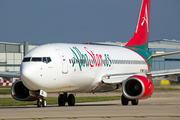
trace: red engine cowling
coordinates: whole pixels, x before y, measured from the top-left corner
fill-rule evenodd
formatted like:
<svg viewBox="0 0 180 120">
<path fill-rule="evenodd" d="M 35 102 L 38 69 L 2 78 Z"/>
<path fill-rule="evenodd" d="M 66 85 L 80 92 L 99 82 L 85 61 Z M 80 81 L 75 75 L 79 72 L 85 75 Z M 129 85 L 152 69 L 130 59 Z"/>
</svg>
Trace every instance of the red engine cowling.
<svg viewBox="0 0 180 120">
<path fill-rule="evenodd" d="M 132 76 L 125 80 L 122 85 L 123 93 L 123 94 L 126 98 L 131 100 L 136 99 L 143 99 L 147 98 L 151 96 L 154 90 L 154 86 L 151 80 L 150 80 L 146 77 L 138 75 L 133 75 L 135 76 Z"/>
<path fill-rule="evenodd" d="M 14 99 L 21 101 L 34 101 L 38 99 L 37 97 L 30 96 L 29 93 L 29 89 L 26 88 L 23 84 L 21 80 L 17 80 L 19 81 L 14 82 L 11 88 L 11 94 Z"/>
</svg>

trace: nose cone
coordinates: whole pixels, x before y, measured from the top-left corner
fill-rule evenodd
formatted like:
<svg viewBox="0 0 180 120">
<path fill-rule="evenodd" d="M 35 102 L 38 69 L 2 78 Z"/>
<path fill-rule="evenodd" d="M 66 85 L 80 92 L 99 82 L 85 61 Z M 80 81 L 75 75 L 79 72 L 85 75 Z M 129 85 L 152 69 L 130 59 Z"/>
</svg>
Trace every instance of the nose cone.
<svg viewBox="0 0 180 120">
<path fill-rule="evenodd" d="M 38 68 L 35 64 L 29 63 L 22 63 L 20 69 L 21 78 L 23 83 L 28 89 L 33 90 L 38 90 L 39 86 L 38 78 L 39 76 Z"/>
</svg>

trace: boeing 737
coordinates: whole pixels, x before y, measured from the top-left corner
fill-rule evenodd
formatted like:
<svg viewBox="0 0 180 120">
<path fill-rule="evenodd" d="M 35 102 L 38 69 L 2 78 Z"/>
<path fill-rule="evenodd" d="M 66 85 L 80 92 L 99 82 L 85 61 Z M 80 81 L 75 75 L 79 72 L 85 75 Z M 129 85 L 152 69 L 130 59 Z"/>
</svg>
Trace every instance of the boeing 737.
<svg viewBox="0 0 180 120">
<path fill-rule="evenodd" d="M 128 105 L 130 100 L 132 105 L 138 105 L 138 100 L 147 98 L 152 95 L 154 90 L 154 86 L 152 82 L 152 77 L 162 76 L 166 75 L 167 76 L 175 79 L 176 75 L 180 75 L 180 70 L 150 71 L 152 64 L 152 59 L 158 57 L 162 57 L 168 55 L 176 54 L 180 53 L 180 51 L 176 52 L 157 54 L 152 54 L 148 50 L 149 28 L 150 12 L 150 0 L 143 0 L 142 3 L 138 22 L 135 33 L 133 37 L 124 47 L 116 46 L 97 45 L 81 44 L 67 44 L 59 43 L 47 44 L 39 46 L 29 51 L 25 56 L 21 64 L 20 70 L 20 74 L 10 73 L 6 74 L 2 73 L 1 76 L 7 79 L 11 77 L 16 77 L 18 76 L 22 79 L 17 81 L 12 85 L 11 92 L 13 98 L 20 101 L 33 101 L 37 100 L 37 107 L 46 107 L 46 100 L 43 98 L 47 97 L 47 93 L 51 92 L 55 92 L 59 93 L 58 100 L 58 105 L 63 107 L 67 101 L 69 106 L 75 106 L 75 98 L 73 94 L 67 94 L 70 93 L 74 93 L 81 92 L 88 93 L 105 92 L 115 90 L 122 86 L 122 94 L 121 101 L 122 105 Z"/>
</svg>

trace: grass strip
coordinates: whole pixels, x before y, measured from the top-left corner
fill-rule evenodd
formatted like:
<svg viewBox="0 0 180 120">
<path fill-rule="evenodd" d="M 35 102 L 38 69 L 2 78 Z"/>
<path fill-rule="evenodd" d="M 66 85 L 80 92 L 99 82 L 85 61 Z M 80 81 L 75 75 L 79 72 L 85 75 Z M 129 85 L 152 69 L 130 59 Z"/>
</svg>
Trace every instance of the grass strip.
<svg viewBox="0 0 180 120">
<path fill-rule="evenodd" d="M 11 94 L 11 89 L 0 89 L 0 94 Z"/>
<path fill-rule="evenodd" d="M 0 86 L 0 88 L 11 88 L 11 86 Z"/>
<path fill-rule="evenodd" d="M 76 98 L 76 103 L 90 102 L 105 101 L 115 100 L 119 100 L 122 98 L 119 96 L 111 96 L 109 97 L 76 97 L 75 100 Z M 1 98 L 0 101 L 0 106 L 12 106 L 27 105 L 36 105 L 37 102 L 35 101 L 30 102 L 26 101 L 18 101 L 12 98 Z M 52 97 L 48 97 L 50 98 L 45 98 L 47 102 L 47 104 L 58 104 L 58 98 Z"/>
</svg>

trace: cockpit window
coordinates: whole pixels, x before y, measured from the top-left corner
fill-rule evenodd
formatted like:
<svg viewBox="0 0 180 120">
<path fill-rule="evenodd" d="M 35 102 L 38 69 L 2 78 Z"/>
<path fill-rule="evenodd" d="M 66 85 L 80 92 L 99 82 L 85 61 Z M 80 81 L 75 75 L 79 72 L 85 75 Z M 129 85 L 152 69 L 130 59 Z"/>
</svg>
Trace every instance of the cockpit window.
<svg viewBox="0 0 180 120">
<path fill-rule="evenodd" d="M 48 63 L 52 61 L 50 57 L 32 57 L 32 60 L 31 57 L 25 57 L 22 62 L 31 62 L 29 61 L 36 62 L 41 62 Z"/>
<path fill-rule="evenodd" d="M 48 63 L 51 62 L 51 58 L 49 57 L 43 57 L 43 61 L 44 63 Z"/>
<path fill-rule="evenodd" d="M 50 61 L 51 63 L 51 58 L 49 57 L 47 57 L 48 64 Z"/>
<path fill-rule="evenodd" d="M 38 57 L 33 57 L 31 61 L 38 62 L 42 61 L 42 58 Z"/>
<path fill-rule="evenodd" d="M 46 63 L 47 63 L 46 57 L 43 57 L 43 62 Z"/>
<path fill-rule="evenodd" d="M 25 57 L 27 58 L 24 58 L 22 62 L 30 62 L 31 57 L 30 59 L 30 57 Z"/>
</svg>

